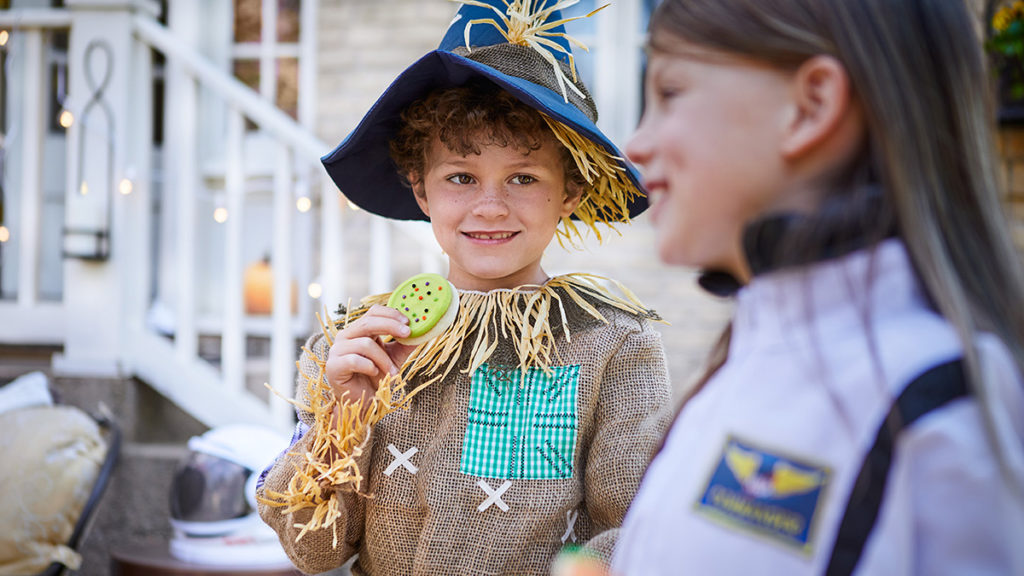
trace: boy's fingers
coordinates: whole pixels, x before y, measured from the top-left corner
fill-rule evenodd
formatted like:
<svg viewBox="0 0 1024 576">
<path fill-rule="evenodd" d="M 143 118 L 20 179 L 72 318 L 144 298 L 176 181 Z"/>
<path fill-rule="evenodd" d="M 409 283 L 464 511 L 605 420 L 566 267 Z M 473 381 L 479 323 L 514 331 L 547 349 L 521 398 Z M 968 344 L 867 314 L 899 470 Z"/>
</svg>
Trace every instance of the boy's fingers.
<svg viewBox="0 0 1024 576">
<path fill-rule="evenodd" d="M 339 385 L 347 383 L 353 376 L 358 374 L 367 376 L 372 381 L 376 381 L 379 374 L 379 369 L 373 361 L 366 357 L 354 354 L 346 354 L 348 355 L 339 356 L 328 360 L 328 373 L 334 375 L 342 380 Z"/>
<path fill-rule="evenodd" d="M 392 307 L 375 304 L 368 310 L 364 316 L 375 316 L 392 318 L 404 324 L 408 324 L 408 318 L 398 310 Z"/>
<path fill-rule="evenodd" d="M 384 343 L 384 347 L 392 361 L 394 363 L 399 366 L 403 365 L 410 355 L 418 347 L 416 346 L 405 345 L 399 342 L 396 341 L 392 342 Z"/>
<path fill-rule="evenodd" d="M 407 320 L 403 315 L 401 322 L 389 315 L 366 315 L 350 325 L 340 332 L 339 336 L 344 339 L 353 339 L 366 337 L 373 338 L 379 336 L 388 335 L 399 338 L 409 336 L 410 330 L 407 324 Z M 391 310 L 397 314 L 399 312 Z"/>
<path fill-rule="evenodd" d="M 330 356 L 336 356 L 342 358 L 346 358 L 350 356 L 359 356 L 369 360 L 381 374 L 396 373 L 398 369 L 388 353 L 384 349 L 376 339 L 368 337 L 363 337 L 339 341 L 331 349 Z M 377 374 L 360 372 L 372 377 Z"/>
</svg>

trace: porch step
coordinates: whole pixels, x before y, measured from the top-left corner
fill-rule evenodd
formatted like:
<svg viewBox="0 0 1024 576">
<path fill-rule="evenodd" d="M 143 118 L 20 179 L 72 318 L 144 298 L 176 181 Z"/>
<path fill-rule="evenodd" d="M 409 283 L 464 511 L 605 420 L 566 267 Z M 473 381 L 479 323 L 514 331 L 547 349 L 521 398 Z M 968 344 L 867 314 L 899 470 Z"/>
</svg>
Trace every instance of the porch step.
<svg viewBox="0 0 1024 576">
<path fill-rule="evenodd" d="M 57 399 L 61 403 L 78 407 L 90 414 L 97 414 L 102 404 L 113 414 L 122 431 L 124 444 L 137 443 L 162 444 L 184 444 L 191 436 L 202 434 L 208 428 L 143 382 L 134 378 L 106 379 L 96 378 L 56 377 L 51 379 L 51 386 Z"/>
<path fill-rule="evenodd" d="M 51 373 L 51 361 L 53 354 L 61 352 L 63 347 L 53 346 L 3 345 L 0 349 L 0 385 L 5 384 L 26 373 L 37 371 L 44 372 L 48 377 Z"/>
<path fill-rule="evenodd" d="M 148 542 L 169 540 L 173 533 L 169 520 L 169 500 L 171 481 L 178 463 L 188 452 L 185 443 L 153 444 L 127 441 L 122 447 L 120 458 L 111 481 L 101 502 L 92 527 L 80 551 L 83 557 L 82 568 L 72 573 L 79 576 L 106 576 L 111 574 L 111 551 L 123 547 L 130 547 Z"/>
</svg>

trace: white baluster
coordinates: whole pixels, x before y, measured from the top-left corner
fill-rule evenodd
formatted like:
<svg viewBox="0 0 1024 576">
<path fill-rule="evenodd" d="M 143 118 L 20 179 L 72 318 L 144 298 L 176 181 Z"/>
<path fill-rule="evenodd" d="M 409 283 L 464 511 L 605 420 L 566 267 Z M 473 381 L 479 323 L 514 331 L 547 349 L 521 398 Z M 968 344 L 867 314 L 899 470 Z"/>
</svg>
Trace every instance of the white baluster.
<svg viewBox="0 0 1024 576">
<path fill-rule="evenodd" d="M 345 283 L 347 266 L 346 259 L 344 232 L 343 198 L 331 179 L 324 173 L 321 182 L 321 249 L 320 276 L 323 289 L 321 305 L 331 313 L 335 311 L 338 304 L 344 304 L 349 294 Z"/>
<path fill-rule="evenodd" d="M 370 273 L 369 292 L 373 294 L 387 292 L 392 289 L 392 265 L 390 244 L 392 235 L 390 224 L 385 220 L 379 217 L 372 217 L 371 225 L 370 264 L 369 262 Z"/>
<path fill-rule="evenodd" d="M 315 129 L 316 116 L 318 57 L 318 44 L 317 40 L 318 24 L 317 18 L 318 2 L 308 0 L 301 3 L 300 10 L 300 28 L 302 32 L 300 42 L 298 121 L 305 127 L 311 130 Z M 323 171 L 322 167 L 317 163 L 318 170 Z"/>
<path fill-rule="evenodd" d="M 225 191 L 228 216 L 225 226 L 224 310 L 221 347 L 222 375 L 227 389 L 240 394 L 245 386 L 245 333 L 244 329 L 243 268 L 244 178 L 244 117 L 237 108 L 231 107 L 228 112 L 227 125 Z"/>
<path fill-rule="evenodd" d="M 293 152 L 296 169 L 300 175 L 295 179 L 293 201 L 291 209 L 294 216 L 293 233 L 294 251 L 297 257 L 293 270 L 298 279 L 297 310 L 292 326 L 293 336 L 298 329 L 308 333 L 313 322 L 315 311 L 319 311 L 319 306 L 307 292 L 314 279 L 313 270 L 313 255 L 315 251 L 315 228 L 312 210 L 312 192 L 311 180 L 314 176 L 314 168 L 322 169 L 319 161 L 314 165 Z M 298 202 L 303 199 L 309 202 L 308 209 L 304 212 L 299 209 Z"/>
<path fill-rule="evenodd" d="M 195 232 L 197 225 L 197 198 L 199 191 L 199 180 L 195 144 L 190 137 L 196 132 L 197 86 L 195 80 L 182 72 L 180 68 L 174 67 L 177 87 L 174 91 L 176 102 L 176 114 L 172 122 L 176 127 L 173 141 L 176 149 L 174 155 L 176 162 L 169 169 L 176 172 L 177 187 L 173 190 L 165 190 L 166 197 L 175 197 L 177 210 L 176 219 L 177 246 L 176 263 L 176 319 L 175 340 L 177 355 L 182 361 L 189 362 L 196 358 L 198 339 L 196 325 L 195 283 L 197 277 Z"/>
<path fill-rule="evenodd" d="M 126 172 L 119 177 L 129 181 L 130 196 L 117 198 L 124 207 L 126 216 L 121 237 L 115 237 L 116 249 L 124 251 L 126 264 L 120 271 L 122 285 L 126 286 L 125 303 L 125 321 L 128 328 L 123 334 L 122 338 L 131 338 L 143 328 L 151 287 L 152 262 L 150 253 L 152 228 L 151 176 L 153 147 L 152 96 L 153 92 L 152 73 L 152 52 L 149 46 L 139 41 L 132 41 L 133 55 L 130 84 L 132 96 L 130 124 L 133 128 L 128 131 L 129 142 L 126 151 Z M 119 184 L 119 191 L 122 195 L 125 191 Z"/>
<path fill-rule="evenodd" d="M 23 99 L 22 142 L 22 182 L 20 200 L 19 266 L 17 299 L 20 307 L 33 307 L 37 301 L 40 230 L 40 214 L 42 194 L 42 136 L 45 132 L 43 110 L 46 100 L 42 97 L 43 43 L 43 35 L 40 29 L 25 29 L 24 34 Z"/>
<path fill-rule="evenodd" d="M 296 350 L 292 333 L 291 293 L 292 275 L 292 215 L 294 211 L 292 201 L 293 180 L 291 150 L 279 143 L 274 173 L 272 266 L 273 272 L 273 305 L 272 316 L 270 386 L 285 397 L 293 397 L 292 379 Z M 292 412 L 289 405 L 275 394 L 270 399 L 272 416 L 276 425 L 284 426 L 290 421 Z"/>
</svg>

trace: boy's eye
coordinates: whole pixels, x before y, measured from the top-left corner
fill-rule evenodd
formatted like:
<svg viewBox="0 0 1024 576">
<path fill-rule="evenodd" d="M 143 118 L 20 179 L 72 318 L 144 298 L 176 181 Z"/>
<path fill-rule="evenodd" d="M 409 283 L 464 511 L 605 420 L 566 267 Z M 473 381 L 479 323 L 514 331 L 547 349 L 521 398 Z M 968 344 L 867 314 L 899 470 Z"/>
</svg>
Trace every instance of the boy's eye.
<svg viewBox="0 0 1024 576">
<path fill-rule="evenodd" d="M 448 178 L 448 182 L 449 181 L 455 184 L 464 185 L 468 185 L 473 183 L 473 177 L 467 174 L 456 174 Z"/>
<path fill-rule="evenodd" d="M 512 178 L 512 183 L 521 185 L 525 185 L 534 183 L 537 179 L 535 177 L 527 175 L 518 175 Z"/>
</svg>

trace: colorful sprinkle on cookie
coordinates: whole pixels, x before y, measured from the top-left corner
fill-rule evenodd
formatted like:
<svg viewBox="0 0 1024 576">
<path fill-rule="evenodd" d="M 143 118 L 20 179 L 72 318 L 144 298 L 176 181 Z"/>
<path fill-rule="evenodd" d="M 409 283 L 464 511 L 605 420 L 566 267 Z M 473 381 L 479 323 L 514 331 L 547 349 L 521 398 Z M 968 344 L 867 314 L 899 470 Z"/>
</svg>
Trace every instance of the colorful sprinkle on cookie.
<svg viewBox="0 0 1024 576">
<path fill-rule="evenodd" d="M 426 273 L 413 276 L 398 286 L 388 299 L 388 306 L 398 310 L 409 319 L 411 332 L 409 337 L 397 340 L 408 345 L 417 345 L 441 334 L 454 322 L 458 306 L 458 294 L 445 278 L 437 274 Z M 413 299 L 420 307 L 410 309 L 412 305 L 406 303 Z"/>
</svg>

